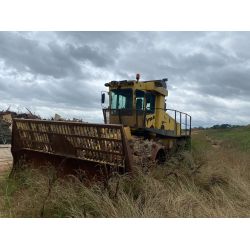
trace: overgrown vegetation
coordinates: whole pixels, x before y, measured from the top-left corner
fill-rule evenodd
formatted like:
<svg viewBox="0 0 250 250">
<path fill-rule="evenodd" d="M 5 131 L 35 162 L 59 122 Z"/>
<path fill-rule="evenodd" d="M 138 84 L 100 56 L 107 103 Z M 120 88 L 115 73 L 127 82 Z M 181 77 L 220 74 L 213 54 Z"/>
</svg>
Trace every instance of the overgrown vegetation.
<svg viewBox="0 0 250 250">
<path fill-rule="evenodd" d="M 0 180 L 0 217 L 7 217 L 250 217 L 250 147 L 246 146 L 243 151 L 242 145 L 247 145 L 250 137 L 250 128 L 234 128 L 226 131 L 218 130 L 213 130 L 200 131 L 193 135 L 192 152 L 181 152 L 170 159 L 164 166 L 153 168 L 145 173 L 139 166 L 133 176 L 115 176 L 106 183 L 100 183 L 88 186 L 73 177 L 69 180 L 55 179 L 52 171 L 48 171 L 48 174 L 42 174 L 37 170 L 29 170 L 21 171 L 13 180 L 3 176 Z"/>
</svg>

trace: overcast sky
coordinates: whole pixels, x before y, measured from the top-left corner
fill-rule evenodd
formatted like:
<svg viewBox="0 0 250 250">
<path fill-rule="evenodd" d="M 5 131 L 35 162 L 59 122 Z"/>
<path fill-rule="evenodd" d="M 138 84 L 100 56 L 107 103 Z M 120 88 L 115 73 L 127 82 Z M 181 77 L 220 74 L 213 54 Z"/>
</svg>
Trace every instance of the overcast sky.
<svg viewBox="0 0 250 250">
<path fill-rule="evenodd" d="M 76 117 L 91 122 L 103 122 L 100 101 L 100 90 L 105 90 L 104 83 L 113 80 L 135 79 L 135 73 L 141 73 L 141 80 L 146 80 L 168 78 L 169 96 L 167 100 L 167 108 L 174 108 L 188 113 L 192 115 L 194 126 L 208 126 L 221 123 L 250 124 L 250 32 L 0 32 L 0 109 L 6 109 L 10 104 L 12 110 L 25 111 L 25 107 L 42 116 L 49 117 L 56 113 L 69 118 Z"/>
</svg>

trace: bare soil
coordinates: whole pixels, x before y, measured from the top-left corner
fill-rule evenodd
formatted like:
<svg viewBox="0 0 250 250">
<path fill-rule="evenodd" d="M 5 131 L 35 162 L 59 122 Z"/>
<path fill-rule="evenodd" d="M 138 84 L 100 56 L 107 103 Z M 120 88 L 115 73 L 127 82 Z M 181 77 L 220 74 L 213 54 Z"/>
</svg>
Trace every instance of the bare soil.
<svg viewBox="0 0 250 250">
<path fill-rule="evenodd" d="M 11 149 L 11 145 L 7 144 L 5 145 L 0 145 L 0 174 L 10 169 L 12 162 L 12 157 L 10 147 Z"/>
</svg>

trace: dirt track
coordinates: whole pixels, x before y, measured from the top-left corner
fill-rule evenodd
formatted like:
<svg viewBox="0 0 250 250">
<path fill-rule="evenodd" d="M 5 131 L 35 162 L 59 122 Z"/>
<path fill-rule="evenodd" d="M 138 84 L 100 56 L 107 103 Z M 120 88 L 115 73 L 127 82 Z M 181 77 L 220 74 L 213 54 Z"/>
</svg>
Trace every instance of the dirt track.
<svg viewBox="0 0 250 250">
<path fill-rule="evenodd" d="M 2 171 L 3 172 L 7 170 L 11 167 L 12 161 L 12 156 L 10 150 L 10 145 L 0 145 L 0 175 Z"/>
</svg>

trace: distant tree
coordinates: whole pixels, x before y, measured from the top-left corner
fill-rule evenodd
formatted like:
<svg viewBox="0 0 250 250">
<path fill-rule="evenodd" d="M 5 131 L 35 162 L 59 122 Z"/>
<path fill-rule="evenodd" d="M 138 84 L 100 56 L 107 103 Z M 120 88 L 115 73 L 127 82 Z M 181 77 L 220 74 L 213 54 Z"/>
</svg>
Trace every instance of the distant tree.
<svg viewBox="0 0 250 250">
<path fill-rule="evenodd" d="M 213 126 L 210 128 L 215 129 L 224 129 L 231 128 L 234 126 L 230 124 L 225 124 L 217 125 L 219 124 Z"/>
<path fill-rule="evenodd" d="M 227 128 L 231 128 L 233 126 L 229 124 L 223 124 L 219 127 L 224 129 Z"/>
<path fill-rule="evenodd" d="M 215 129 L 221 128 L 220 127 L 220 125 L 214 125 L 210 128 Z"/>
</svg>

